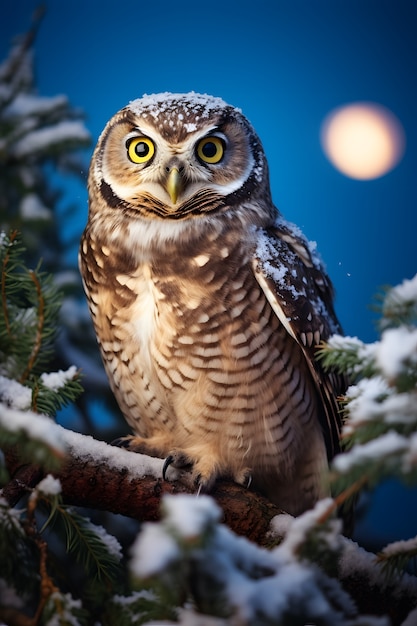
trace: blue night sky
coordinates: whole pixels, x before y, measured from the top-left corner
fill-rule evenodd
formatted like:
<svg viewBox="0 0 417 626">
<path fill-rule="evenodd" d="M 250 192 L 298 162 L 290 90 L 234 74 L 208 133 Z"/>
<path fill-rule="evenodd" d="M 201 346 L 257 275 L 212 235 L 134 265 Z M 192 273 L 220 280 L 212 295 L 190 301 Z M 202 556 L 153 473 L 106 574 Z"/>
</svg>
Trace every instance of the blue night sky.
<svg viewBox="0 0 417 626">
<path fill-rule="evenodd" d="M 40 95 L 68 94 L 72 104 L 86 111 L 86 122 L 95 142 L 108 119 L 122 106 L 145 93 L 195 91 L 215 95 L 242 109 L 260 135 L 269 160 L 274 201 L 286 218 L 298 224 L 309 238 L 316 241 L 337 291 L 337 310 L 346 334 L 356 335 L 367 342 L 376 338 L 373 316 L 368 307 L 382 284 L 395 284 L 417 272 L 416 219 L 417 108 L 416 95 L 417 65 L 417 4 L 411 0 L 338 0 L 212 1 L 199 4 L 189 0 L 183 2 L 124 0 L 114 1 L 50 0 L 36 42 L 36 65 Z M 391 173 L 373 181 L 355 181 L 339 173 L 327 160 L 321 148 L 319 137 L 322 120 L 335 107 L 357 101 L 374 101 L 388 107 L 399 118 L 405 130 L 407 143 L 404 159 Z M 6 1 L 0 10 L 0 55 L 5 56 L 13 36 L 26 30 L 37 0 Z M 69 200 L 79 204 L 80 221 L 73 228 L 81 234 L 87 213 L 86 190 L 79 189 Z"/>
<path fill-rule="evenodd" d="M 399 283 L 417 272 L 416 166 L 417 162 L 417 3 L 412 0 L 303 0 L 211 1 L 121 0 L 116 1 L 50 0 L 36 41 L 36 64 L 40 96 L 68 95 L 72 105 L 85 110 L 87 125 L 95 141 L 109 118 L 126 103 L 144 94 L 162 91 L 195 91 L 215 95 L 242 109 L 259 134 L 269 159 L 273 200 L 286 218 L 298 224 L 309 238 L 316 241 L 337 291 L 336 309 L 346 333 L 370 342 L 377 338 L 373 314 L 368 308 L 381 285 Z M 391 173 L 373 181 L 357 181 L 345 177 L 328 162 L 320 146 L 320 127 L 326 115 L 337 106 L 357 101 L 373 101 L 388 107 L 403 124 L 407 144 L 403 160 Z M 27 31 L 36 0 L 5 0 L 0 9 L 0 56 L 4 58 L 14 35 Z M 87 215 L 86 190 L 77 188 L 66 201 L 79 203 L 79 220 L 73 228 L 81 234 Z"/>
</svg>

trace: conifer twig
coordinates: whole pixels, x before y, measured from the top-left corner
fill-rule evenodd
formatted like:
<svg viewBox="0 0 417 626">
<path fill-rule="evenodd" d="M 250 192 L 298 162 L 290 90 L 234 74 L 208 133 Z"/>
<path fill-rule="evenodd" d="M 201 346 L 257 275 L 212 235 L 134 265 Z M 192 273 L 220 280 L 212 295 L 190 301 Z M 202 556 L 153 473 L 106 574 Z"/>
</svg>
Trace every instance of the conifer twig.
<svg viewBox="0 0 417 626">
<path fill-rule="evenodd" d="M 10 335 L 11 330 L 10 325 L 8 310 L 6 292 L 6 270 L 10 257 L 10 251 L 8 251 L 5 256 L 3 260 L 1 278 L 1 286 L 2 302 L 3 312 L 7 334 Z M 19 232 L 15 230 L 10 232 L 9 239 L 10 245 L 14 242 Z"/>
<path fill-rule="evenodd" d="M 18 381 L 23 384 L 27 379 L 31 372 L 38 356 L 42 345 L 42 340 L 45 318 L 44 314 L 45 308 L 45 303 L 41 285 L 38 277 L 34 271 L 30 269 L 29 274 L 36 289 L 38 304 L 38 321 L 35 338 L 31 353 L 29 357 L 27 365 L 22 375 Z"/>
</svg>

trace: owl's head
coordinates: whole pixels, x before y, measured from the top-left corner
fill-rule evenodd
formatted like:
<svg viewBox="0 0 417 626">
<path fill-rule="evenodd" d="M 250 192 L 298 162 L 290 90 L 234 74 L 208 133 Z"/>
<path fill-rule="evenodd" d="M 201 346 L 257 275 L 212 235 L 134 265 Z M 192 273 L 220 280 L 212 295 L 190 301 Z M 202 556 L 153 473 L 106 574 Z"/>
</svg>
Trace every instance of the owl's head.
<svg viewBox="0 0 417 626">
<path fill-rule="evenodd" d="M 142 220 L 187 221 L 198 216 L 226 212 L 232 207 L 250 205 L 255 213 L 253 204 L 258 205 L 259 223 L 264 223 L 267 216 L 271 218 L 273 211 L 270 195 L 267 163 L 261 143 L 249 122 L 239 110 L 225 103 L 222 99 L 194 93 L 182 94 L 162 93 L 135 100 L 116 114 L 107 124 L 98 142 L 91 165 L 89 182 L 90 192 L 96 199 L 101 196 L 107 206 L 129 218 Z M 94 214 L 95 207 L 90 204 L 90 211 Z"/>
</svg>

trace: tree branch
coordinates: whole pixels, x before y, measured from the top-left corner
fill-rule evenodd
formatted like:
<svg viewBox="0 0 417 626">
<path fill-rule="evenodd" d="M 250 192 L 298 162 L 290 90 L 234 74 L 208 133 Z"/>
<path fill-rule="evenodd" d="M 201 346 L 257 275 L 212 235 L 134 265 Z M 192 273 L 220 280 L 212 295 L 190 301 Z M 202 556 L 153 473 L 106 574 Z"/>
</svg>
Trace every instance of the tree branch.
<svg viewBox="0 0 417 626">
<path fill-rule="evenodd" d="M 189 474 L 170 469 L 171 483 L 162 479 L 163 460 L 144 456 L 111 446 L 87 436 L 71 432 L 54 425 L 66 439 L 68 454 L 60 470 L 52 473 L 61 481 L 63 501 L 73 505 L 104 510 L 128 516 L 143 521 L 159 521 L 161 500 L 164 494 L 195 493 L 195 487 L 190 485 Z M 270 534 L 270 520 L 283 511 L 260 495 L 229 481 L 220 480 L 210 494 L 223 511 L 224 521 L 236 534 L 245 536 L 251 541 L 264 546 L 280 540 Z M 357 604 L 360 611 L 372 614 L 389 615 L 393 626 L 399 625 L 416 605 L 416 586 L 399 581 L 383 588 L 371 585 L 366 571 L 341 572 L 341 582 Z M 3 490 L 3 495 L 12 505 L 42 478 L 42 472 L 37 467 L 24 464 L 12 450 L 6 452 L 8 470 L 13 479 Z"/>
<path fill-rule="evenodd" d="M 54 476 L 60 479 L 64 501 L 73 505 L 103 510 L 131 517 L 140 521 L 155 521 L 159 519 L 161 500 L 164 494 L 195 493 L 195 487 L 191 484 L 187 473 L 170 469 L 170 474 L 174 479 L 173 483 L 162 480 L 163 460 L 149 457 L 126 451 L 72 432 L 68 453 L 64 463 L 59 471 L 52 472 Z M 224 514 L 224 522 L 237 534 L 246 536 L 250 540 L 261 545 L 265 544 L 270 522 L 275 515 L 282 513 L 279 508 L 261 496 L 229 481 L 218 481 L 216 487 L 210 494 L 222 509 Z M 6 455 L 8 472 L 13 478 L 3 490 L 3 495 L 11 505 L 15 505 L 20 498 L 42 478 L 42 473 L 39 468 L 22 463 L 14 450 L 9 450 Z M 84 445 L 76 446 L 83 440 Z"/>
</svg>

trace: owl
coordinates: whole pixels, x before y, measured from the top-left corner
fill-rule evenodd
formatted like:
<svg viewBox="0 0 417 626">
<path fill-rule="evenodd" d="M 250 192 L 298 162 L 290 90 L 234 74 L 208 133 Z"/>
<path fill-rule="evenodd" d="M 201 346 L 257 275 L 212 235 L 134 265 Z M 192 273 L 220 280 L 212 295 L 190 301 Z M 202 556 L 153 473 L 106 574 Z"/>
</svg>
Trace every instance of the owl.
<svg viewBox="0 0 417 626">
<path fill-rule="evenodd" d="M 259 138 L 242 112 L 219 98 L 192 92 L 187 94 L 161 93 L 134 100 L 108 122 L 98 141 L 89 170 L 89 218 L 80 245 L 80 269 L 97 338 L 112 391 L 134 434 L 124 440 L 130 450 L 166 459 L 163 477 L 171 465 L 189 470 L 197 488 L 209 491 L 219 477 L 226 477 L 260 492 L 292 515 L 298 515 L 326 494 L 322 472 L 339 449 L 340 424 L 337 397 L 343 390 L 343 381 L 323 371 L 315 356 L 318 344 L 340 329 L 334 312 L 332 286 L 314 247 L 295 226 L 284 220 L 272 202 L 266 157 Z"/>
</svg>

